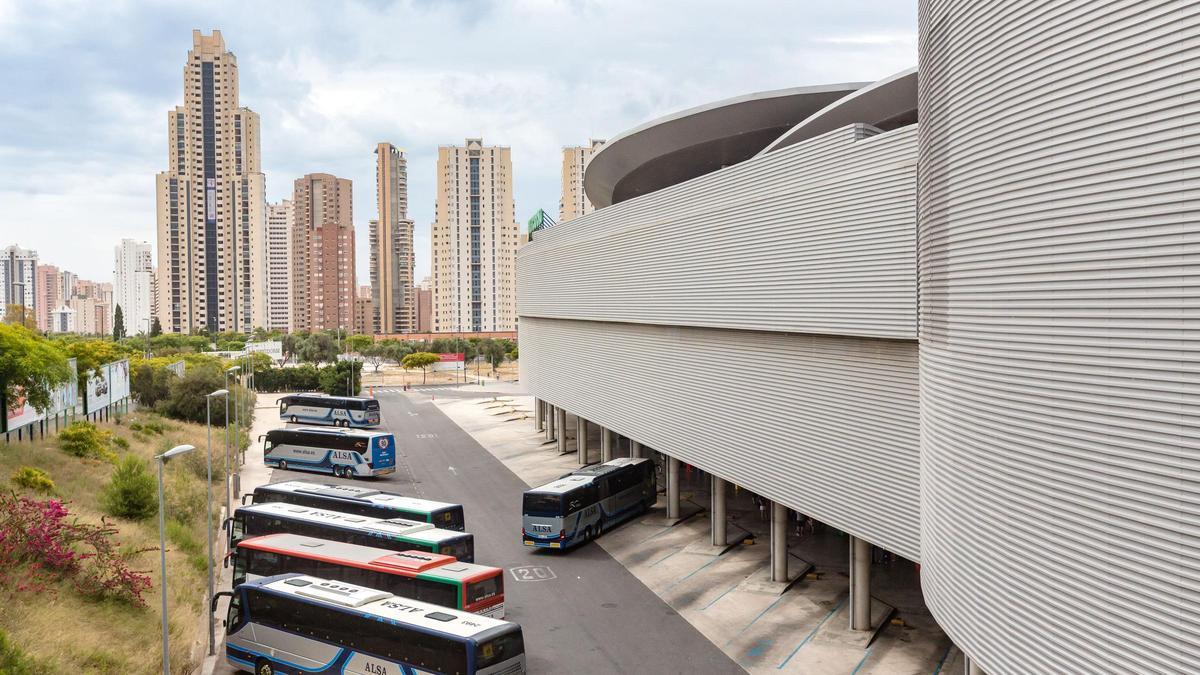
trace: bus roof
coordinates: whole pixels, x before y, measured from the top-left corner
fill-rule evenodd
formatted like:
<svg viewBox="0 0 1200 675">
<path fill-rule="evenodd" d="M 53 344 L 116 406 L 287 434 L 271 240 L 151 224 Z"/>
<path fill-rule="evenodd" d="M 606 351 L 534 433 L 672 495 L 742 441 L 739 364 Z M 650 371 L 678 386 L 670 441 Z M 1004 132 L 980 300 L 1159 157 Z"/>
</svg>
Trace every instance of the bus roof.
<svg viewBox="0 0 1200 675">
<path fill-rule="evenodd" d="M 602 476 L 627 466 L 632 466 L 651 461 L 647 458 L 633 458 L 624 457 L 611 460 L 602 464 L 591 465 L 583 467 L 544 485 L 533 488 L 527 491 L 546 494 L 562 494 L 576 488 L 590 484 L 597 477 Z"/>
<path fill-rule="evenodd" d="M 372 397 L 332 395 L 322 392 L 305 392 L 285 395 L 278 400 L 293 398 L 322 398 L 332 400 L 342 400 L 363 401 L 376 400 Z"/>
<path fill-rule="evenodd" d="M 457 561 L 453 556 L 417 551 L 396 552 L 384 549 L 347 543 L 331 541 L 289 533 L 279 533 L 246 539 L 238 543 L 238 547 L 323 560 L 327 562 L 412 576 L 423 574 L 449 580 L 468 582 L 493 576 L 503 571 L 498 568 Z"/>
<path fill-rule="evenodd" d="M 473 638 L 502 629 L 516 626 L 510 622 L 491 618 L 401 597 L 366 587 L 299 574 L 284 574 L 248 582 L 244 586 L 262 588 L 274 593 L 302 598 L 307 601 L 328 606 L 350 609 L 368 616 L 381 618 L 463 638 Z"/>
<path fill-rule="evenodd" d="M 361 429 L 357 428 L 333 427 L 292 427 L 286 428 L 271 429 L 265 433 L 269 436 L 273 433 L 285 432 L 290 433 L 301 433 L 325 436 L 354 437 L 365 437 L 392 436 L 391 431 Z"/>
<path fill-rule="evenodd" d="M 255 488 L 255 492 L 271 491 L 306 494 L 367 502 L 374 505 L 393 506 L 400 509 L 432 512 L 444 508 L 458 506 L 450 503 L 407 497 L 402 495 L 354 485 L 330 484 L 299 480 L 291 480 L 263 485 Z"/>
<path fill-rule="evenodd" d="M 399 536 L 407 536 L 434 529 L 433 524 L 398 518 L 381 519 L 293 505 L 281 502 L 267 502 L 239 507 L 237 511 L 266 514 L 288 519 L 312 522 L 358 530 L 379 532 Z"/>
</svg>

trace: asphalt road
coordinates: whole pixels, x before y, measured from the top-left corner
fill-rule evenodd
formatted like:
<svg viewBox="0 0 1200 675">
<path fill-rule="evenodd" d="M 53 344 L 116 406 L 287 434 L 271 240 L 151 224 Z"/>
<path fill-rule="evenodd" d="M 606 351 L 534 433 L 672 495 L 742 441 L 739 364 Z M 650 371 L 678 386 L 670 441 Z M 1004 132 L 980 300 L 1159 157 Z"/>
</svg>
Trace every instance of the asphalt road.
<svg viewBox="0 0 1200 675">
<path fill-rule="evenodd" d="M 401 393 L 379 393 L 384 427 L 395 435 L 399 452 L 396 473 L 373 482 L 380 488 L 422 498 L 462 503 L 465 511 L 467 530 L 475 534 L 476 562 L 506 568 L 506 619 L 522 624 L 530 674 L 575 673 L 674 674 L 740 673 L 745 672 L 601 548 L 589 543 L 565 553 L 529 550 L 521 542 L 520 495 L 528 486 L 428 401 L 416 402 Z M 272 481 L 314 476 L 300 472 L 276 470 Z M 326 480 L 346 482 L 323 475 Z"/>
</svg>

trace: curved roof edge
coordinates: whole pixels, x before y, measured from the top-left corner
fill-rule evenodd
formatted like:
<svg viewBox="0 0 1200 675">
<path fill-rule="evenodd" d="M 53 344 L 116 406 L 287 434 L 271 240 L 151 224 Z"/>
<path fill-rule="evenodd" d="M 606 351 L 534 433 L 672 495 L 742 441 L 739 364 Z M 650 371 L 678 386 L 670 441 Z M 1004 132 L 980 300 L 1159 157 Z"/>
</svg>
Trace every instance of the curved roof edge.
<svg viewBox="0 0 1200 675">
<path fill-rule="evenodd" d="M 586 194 L 597 209 L 629 198 L 664 188 L 754 156 L 780 134 L 823 108 L 870 83 L 843 83 L 783 89 L 747 94 L 700 105 L 657 118 L 632 128 L 612 138 L 592 157 L 585 171 L 584 186 Z"/>
<path fill-rule="evenodd" d="M 853 123 L 866 123 L 885 131 L 915 123 L 917 119 L 917 92 L 918 68 L 914 66 L 864 87 L 832 103 L 803 120 L 759 152 L 757 156 L 771 152 Z"/>
</svg>

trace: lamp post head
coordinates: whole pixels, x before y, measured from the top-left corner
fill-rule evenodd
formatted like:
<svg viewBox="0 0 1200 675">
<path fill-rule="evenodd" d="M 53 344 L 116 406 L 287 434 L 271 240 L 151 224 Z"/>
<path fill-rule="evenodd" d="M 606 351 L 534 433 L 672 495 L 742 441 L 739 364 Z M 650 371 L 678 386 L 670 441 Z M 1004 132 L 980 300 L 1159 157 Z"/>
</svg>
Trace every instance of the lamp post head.
<svg viewBox="0 0 1200 675">
<path fill-rule="evenodd" d="M 228 373 L 240 372 L 241 368 L 240 366 L 233 366 L 225 370 Z"/>
<path fill-rule="evenodd" d="M 227 396 L 229 392 L 225 389 L 221 389 L 213 392 L 207 395 L 208 398 Z"/>
<path fill-rule="evenodd" d="M 177 455 L 183 454 L 191 451 L 195 449 L 195 447 L 191 445 L 178 445 L 163 453 L 155 456 L 155 459 L 165 462 Z"/>
</svg>

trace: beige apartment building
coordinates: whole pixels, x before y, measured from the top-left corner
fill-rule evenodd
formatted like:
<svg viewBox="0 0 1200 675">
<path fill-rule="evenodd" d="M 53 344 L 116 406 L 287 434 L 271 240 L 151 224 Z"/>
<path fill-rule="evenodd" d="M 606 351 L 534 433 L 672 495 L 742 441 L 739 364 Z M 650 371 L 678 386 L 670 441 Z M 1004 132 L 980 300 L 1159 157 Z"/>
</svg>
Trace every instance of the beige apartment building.
<svg viewBox="0 0 1200 675">
<path fill-rule="evenodd" d="M 65 299 L 62 292 L 61 273 L 58 267 L 52 265 L 40 264 L 35 267 L 35 287 L 36 291 L 35 302 L 35 311 L 38 330 L 49 331 L 51 327 L 51 316 L 54 311 L 62 306 Z"/>
<path fill-rule="evenodd" d="M 558 223 L 564 222 L 590 213 L 595 210 L 591 202 L 585 194 L 583 181 L 585 169 L 592 156 L 606 143 L 604 139 L 590 139 L 587 146 L 571 146 L 563 148 L 560 207 Z"/>
<path fill-rule="evenodd" d="M 468 138 L 464 146 L 439 146 L 437 169 L 438 187 L 435 221 L 432 228 L 432 328 L 434 332 L 512 331 L 515 327 L 515 255 L 518 239 L 513 193 L 511 153 L 507 146 L 484 146 L 481 138 Z"/>
<path fill-rule="evenodd" d="M 403 150 L 383 141 L 376 146 L 377 180 L 377 219 L 370 222 L 370 268 L 372 296 L 372 332 L 385 334 L 414 332 L 416 320 L 416 307 L 412 296 L 414 259 L 413 242 L 413 221 L 408 218 L 407 161 Z"/>
<path fill-rule="evenodd" d="M 354 326 L 355 262 L 354 235 L 352 215 L 352 181 L 318 172 L 295 180 L 293 193 L 294 223 L 292 234 L 292 331 L 316 331 L 340 328 L 350 331 Z"/>
<path fill-rule="evenodd" d="M 417 332 L 422 333 L 432 333 L 432 285 L 430 277 L 425 277 L 417 286 L 415 292 L 417 311 Z"/>
<path fill-rule="evenodd" d="M 291 265 L 291 240 L 294 223 L 294 203 L 290 200 L 285 199 L 276 204 L 268 204 L 267 209 L 266 234 L 265 290 L 266 304 L 266 316 L 265 327 L 270 330 L 290 331 L 292 286 Z"/>
<path fill-rule="evenodd" d="M 240 105 L 237 58 L 227 50 L 219 30 L 207 36 L 193 30 L 193 44 L 183 71 L 183 104 L 168 112 L 168 170 L 158 173 L 156 184 L 159 262 L 158 299 L 159 316 L 163 332 L 226 331 L 247 331 L 266 323 L 266 297 L 261 291 L 265 281 L 265 182 L 260 163 L 258 114 Z"/>
<path fill-rule="evenodd" d="M 374 319 L 372 286 L 364 285 L 358 287 L 354 300 L 354 317 L 353 330 L 354 334 L 370 335 L 374 333 L 373 321 Z"/>
</svg>

